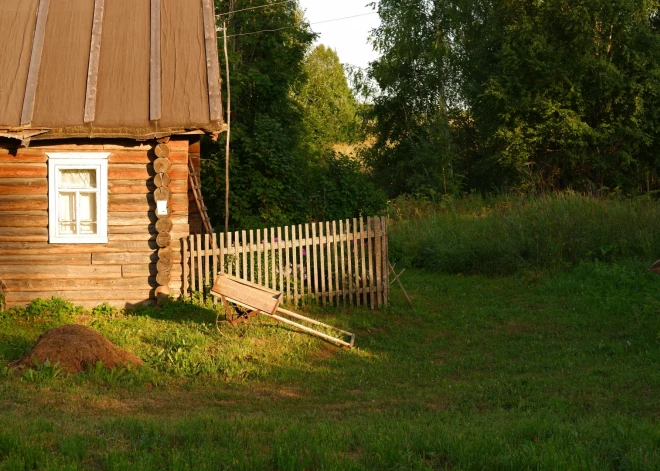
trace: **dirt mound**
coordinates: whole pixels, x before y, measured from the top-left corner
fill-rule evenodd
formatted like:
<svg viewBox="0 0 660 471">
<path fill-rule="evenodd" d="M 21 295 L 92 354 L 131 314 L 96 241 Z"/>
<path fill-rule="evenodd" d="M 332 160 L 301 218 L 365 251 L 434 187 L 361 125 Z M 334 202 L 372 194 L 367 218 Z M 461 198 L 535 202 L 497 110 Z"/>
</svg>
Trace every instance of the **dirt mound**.
<svg viewBox="0 0 660 471">
<path fill-rule="evenodd" d="M 80 325 L 65 325 L 48 331 L 40 336 L 32 350 L 12 366 L 19 367 L 35 367 L 33 358 L 37 358 L 40 363 L 48 359 L 51 364 L 59 363 L 68 373 L 77 373 L 85 370 L 89 364 L 95 365 L 100 360 L 106 368 L 110 369 L 124 365 L 139 366 L 145 364 L 142 360 L 131 353 L 121 350 L 93 329 Z"/>
</svg>

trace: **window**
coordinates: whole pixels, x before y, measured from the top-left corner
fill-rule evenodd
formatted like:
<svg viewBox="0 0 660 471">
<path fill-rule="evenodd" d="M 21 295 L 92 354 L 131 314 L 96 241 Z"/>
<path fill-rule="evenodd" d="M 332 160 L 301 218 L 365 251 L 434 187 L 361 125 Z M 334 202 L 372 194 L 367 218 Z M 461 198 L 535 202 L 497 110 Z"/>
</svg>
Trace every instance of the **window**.
<svg viewBox="0 0 660 471">
<path fill-rule="evenodd" d="M 109 153 L 47 153 L 49 160 L 49 243 L 108 243 L 107 228 L 108 160 Z"/>
</svg>

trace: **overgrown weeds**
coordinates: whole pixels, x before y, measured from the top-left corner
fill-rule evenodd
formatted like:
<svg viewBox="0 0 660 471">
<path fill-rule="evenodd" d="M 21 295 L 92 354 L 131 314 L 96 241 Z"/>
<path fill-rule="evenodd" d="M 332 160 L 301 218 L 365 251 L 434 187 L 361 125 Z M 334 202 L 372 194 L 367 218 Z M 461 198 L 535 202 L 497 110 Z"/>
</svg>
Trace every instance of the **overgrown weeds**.
<svg viewBox="0 0 660 471">
<path fill-rule="evenodd" d="M 591 261 L 613 262 L 628 259 L 633 259 L 651 263 L 660 256 L 660 205 L 650 199 L 598 199 L 570 193 L 525 198 L 517 197 L 446 199 L 439 203 L 398 200 L 391 205 L 390 217 L 393 221 L 390 239 L 390 253 L 393 261 L 439 273 L 464 274 L 504 275 L 535 270 L 557 270 L 573 267 L 582 262 Z"/>
</svg>

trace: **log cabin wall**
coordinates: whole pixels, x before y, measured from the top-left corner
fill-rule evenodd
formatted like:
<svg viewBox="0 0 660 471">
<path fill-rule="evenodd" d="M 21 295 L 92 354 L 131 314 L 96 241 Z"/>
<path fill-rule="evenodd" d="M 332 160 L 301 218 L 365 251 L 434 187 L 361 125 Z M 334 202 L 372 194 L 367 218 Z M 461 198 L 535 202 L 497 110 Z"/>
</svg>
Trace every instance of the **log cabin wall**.
<svg viewBox="0 0 660 471">
<path fill-rule="evenodd" d="M 120 308 L 155 303 L 157 248 L 156 240 L 153 166 L 155 141 L 146 141 L 90 140 L 34 142 L 29 148 L 22 148 L 8 140 L 0 141 L 0 279 L 6 287 L 6 307 L 23 306 L 35 298 L 48 299 L 55 296 L 89 308 L 105 302 Z M 50 244 L 48 236 L 48 158 L 45 152 L 110 152 L 108 162 L 108 244 Z M 172 195 L 170 201 L 172 212 L 171 248 L 175 256 L 169 292 L 176 297 L 181 294 L 182 280 L 180 239 L 190 234 L 188 180 L 189 139 L 173 139 L 169 141 L 171 166 L 170 172 Z"/>
</svg>

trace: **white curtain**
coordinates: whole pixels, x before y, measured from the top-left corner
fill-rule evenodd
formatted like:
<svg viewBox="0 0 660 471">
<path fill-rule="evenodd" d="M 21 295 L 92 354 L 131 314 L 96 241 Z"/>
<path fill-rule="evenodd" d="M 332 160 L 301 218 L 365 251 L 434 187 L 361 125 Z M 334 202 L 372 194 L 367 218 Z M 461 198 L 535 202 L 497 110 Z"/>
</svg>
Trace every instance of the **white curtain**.
<svg viewBox="0 0 660 471">
<path fill-rule="evenodd" d="M 60 189 L 94 189 L 97 187 L 96 180 L 96 170 L 92 169 L 60 169 Z"/>
<path fill-rule="evenodd" d="M 76 193 L 59 193 L 58 210 L 58 218 L 60 225 L 60 234 L 65 235 L 76 234 Z"/>
</svg>

